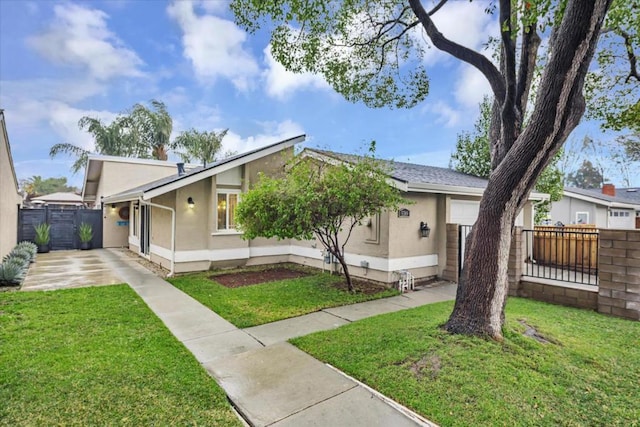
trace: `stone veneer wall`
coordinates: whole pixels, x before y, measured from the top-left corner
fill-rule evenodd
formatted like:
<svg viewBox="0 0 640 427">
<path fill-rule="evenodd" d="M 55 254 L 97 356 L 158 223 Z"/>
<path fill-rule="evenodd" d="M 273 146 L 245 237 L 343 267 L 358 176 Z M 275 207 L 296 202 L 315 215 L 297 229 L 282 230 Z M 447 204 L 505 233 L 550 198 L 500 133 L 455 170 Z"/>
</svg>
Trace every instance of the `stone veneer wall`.
<svg viewBox="0 0 640 427">
<path fill-rule="evenodd" d="M 446 224 L 446 265 L 443 271 L 442 276 L 443 279 L 457 283 L 459 267 L 458 262 L 458 249 L 459 245 L 458 224 Z"/>
<path fill-rule="evenodd" d="M 640 321 L 640 230 L 604 230 L 600 229 L 599 265 L 599 280 L 598 311 L 604 313 Z"/>
<path fill-rule="evenodd" d="M 559 286 L 555 284 L 551 284 L 529 281 L 523 278 L 519 284 L 518 296 L 556 304 L 580 308 L 595 310 L 598 308 L 598 288 L 595 286 L 589 286 L 593 289 L 586 288 L 590 285 L 576 286 L 571 286 L 568 284 L 565 286 Z"/>
</svg>

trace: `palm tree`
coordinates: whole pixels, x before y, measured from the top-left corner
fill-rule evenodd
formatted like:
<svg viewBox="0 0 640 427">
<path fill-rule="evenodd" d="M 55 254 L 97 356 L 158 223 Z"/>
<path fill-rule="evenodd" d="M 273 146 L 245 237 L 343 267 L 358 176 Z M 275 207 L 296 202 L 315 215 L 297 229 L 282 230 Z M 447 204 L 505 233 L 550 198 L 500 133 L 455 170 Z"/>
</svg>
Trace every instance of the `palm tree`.
<svg viewBox="0 0 640 427">
<path fill-rule="evenodd" d="M 182 148 L 186 151 L 177 153 L 185 162 L 189 162 L 193 159 L 202 161 L 204 168 L 207 164 L 215 161 L 218 153 L 222 148 L 222 140 L 228 132 L 228 129 L 218 132 L 213 131 L 207 132 L 208 131 L 201 132 L 194 129 L 182 132 L 175 140 L 172 145 L 173 148 Z"/>
<path fill-rule="evenodd" d="M 144 148 L 146 152 L 151 152 L 152 158 L 159 160 L 167 160 L 167 150 L 169 146 L 172 129 L 172 119 L 167 110 L 166 106 L 162 101 L 152 100 L 150 102 L 152 110 L 141 104 L 135 104 L 128 116 L 128 121 L 138 143 Z"/>
<path fill-rule="evenodd" d="M 131 157 L 149 157 L 135 141 L 135 135 L 131 130 L 125 117 L 120 116 L 111 123 L 106 126 L 100 119 L 84 116 L 79 120 L 78 125 L 80 129 L 85 130 L 94 136 L 94 152 L 98 154 Z M 74 174 L 85 167 L 88 160 L 88 156 L 93 152 L 82 147 L 69 143 L 59 143 L 52 146 L 49 153 L 52 158 L 59 154 L 64 153 L 75 156 L 77 158 L 71 169 Z"/>
</svg>

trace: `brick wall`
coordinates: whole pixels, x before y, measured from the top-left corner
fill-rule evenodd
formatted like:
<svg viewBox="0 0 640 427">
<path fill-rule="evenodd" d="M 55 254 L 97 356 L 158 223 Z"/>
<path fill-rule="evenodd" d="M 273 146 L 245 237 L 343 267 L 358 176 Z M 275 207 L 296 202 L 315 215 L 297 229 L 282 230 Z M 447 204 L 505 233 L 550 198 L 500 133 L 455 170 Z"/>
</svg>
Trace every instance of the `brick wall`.
<svg viewBox="0 0 640 427">
<path fill-rule="evenodd" d="M 443 271 L 442 276 L 443 279 L 457 283 L 458 279 L 458 273 L 459 269 L 458 262 L 458 238 L 459 240 L 458 231 L 458 224 L 446 224 L 446 265 Z"/>
<path fill-rule="evenodd" d="M 523 297 L 551 303 L 574 307 L 587 309 L 596 310 L 598 306 L 598 296 L 597 287 L 593 286 L 581 288 L 579 285 L 569 286 L 568 284 L 564 286 L 559 286 L 556 284 L 549 284 L 538 281 L 534 282 L 523 279 L 520 283 L 519 289 L 517 295 Z"/>
<path fill-rule="evenodd" d="M 640 230 L 606 230 L 600 229 L 599 267 L 599 292 L 597 308 L 599 312 L 636 320 L 640 320 Z"/>
<path fill-rule="evenodd" d="M 509 283 L 508 296 L 520 296 L 519 292 L 520 288 L 520 281 L 522 274 L 523 264 L 524 260 L 523 235 L 522 230 L 524 228 L 519 226 L 514 228 L 509 256 L 508 267 L 508 279 Z"/>
</svg>

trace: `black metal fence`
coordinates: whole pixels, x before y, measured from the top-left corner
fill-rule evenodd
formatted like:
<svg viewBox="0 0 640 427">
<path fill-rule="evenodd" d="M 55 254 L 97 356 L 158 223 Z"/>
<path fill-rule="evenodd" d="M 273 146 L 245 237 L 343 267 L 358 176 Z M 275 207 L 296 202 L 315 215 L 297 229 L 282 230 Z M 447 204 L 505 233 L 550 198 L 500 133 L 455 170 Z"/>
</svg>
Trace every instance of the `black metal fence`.
<svg viewBox="0 0 640 427">
<path fill-rule="evenodd" d="M 525 263 L 523 275 L 554 280 L 591 285 L 598 285 L 598 255 L 599 243 L 597 230 L 590 231 L 566 230 L 559 227 L 537 227 L 533 230 L 523 230 L 525 248 Z"/>
</svg>

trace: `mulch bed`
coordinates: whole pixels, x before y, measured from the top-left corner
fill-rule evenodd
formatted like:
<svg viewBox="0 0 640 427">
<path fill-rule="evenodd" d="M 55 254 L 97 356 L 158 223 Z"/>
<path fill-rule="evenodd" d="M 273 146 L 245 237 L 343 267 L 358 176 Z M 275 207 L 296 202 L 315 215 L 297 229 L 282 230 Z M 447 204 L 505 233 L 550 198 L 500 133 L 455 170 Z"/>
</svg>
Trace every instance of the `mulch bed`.
<svg viewBox="0 0 640 427">
<path fill-rule="evenodd" d="M 295 269 L 291 269 L 284 267 L 279 267 L 275 268 L 271 268 L 258 271 L 245 271 L 209 276 L 209 279 L 229 288 L 235 288 L 257 284 L 309 276 L 311 273 Z M 379 293 L 387 289 L 383 284 L 374 283 L 361 280 L 352 280 L 353 286 L 356 292 L 368 295 Z M 347 285 L 345 280 L 331 285 L 335 288 L 342 290 L 347 291 Z"/>
<path fill-rule="evenodd" d="M 297 278 L 308 276 L 306 272 L 279 267 L 281 268 L 266 269 L 261 271 L 249 271 L 225 274 L 211 276 L 208 278 L 226 287 L 230 288 L 234 288 L 256 284 Z"/>
</svg>

